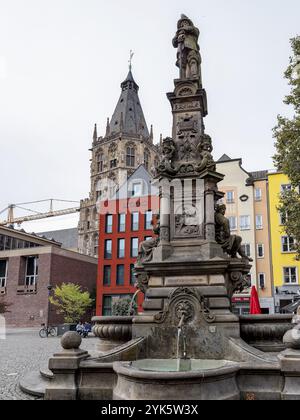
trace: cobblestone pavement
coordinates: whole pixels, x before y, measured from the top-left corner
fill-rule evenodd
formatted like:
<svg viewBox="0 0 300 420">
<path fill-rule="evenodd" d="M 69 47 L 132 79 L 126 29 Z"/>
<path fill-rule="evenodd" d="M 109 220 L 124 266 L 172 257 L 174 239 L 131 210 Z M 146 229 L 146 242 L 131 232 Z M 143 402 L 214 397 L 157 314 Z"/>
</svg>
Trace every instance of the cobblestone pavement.
<svg viewBox="0 0 300 420">
<path fill-rule="evenodd" d="M 6 340 L 0 340 L 0 400 L 25 400 L 36 399 L 25 394 L 19 389 L 18 382 L 27 373 L 33 371 L 38 371 L 42 367 L 47 367 L 49 357 L 61 350 L 60 339 L 56 337 L 55 338 L 41 339 L 38 334 L 38 330 L 13 330 L 7 332 Z M 93 337 L 83 340 L 81 347 L 84 350 L 94 350 L 97 339 Z"/>
</svg>

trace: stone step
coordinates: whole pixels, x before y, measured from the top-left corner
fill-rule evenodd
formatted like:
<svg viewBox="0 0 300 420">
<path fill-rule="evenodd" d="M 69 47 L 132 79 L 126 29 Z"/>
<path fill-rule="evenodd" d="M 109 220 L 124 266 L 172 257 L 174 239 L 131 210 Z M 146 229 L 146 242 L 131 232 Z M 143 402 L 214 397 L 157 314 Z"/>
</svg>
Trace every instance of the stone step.
<svg viewBox="0 0 300 420">
<path fill-rule="evenodd" d="M 36 397 L 43 398 L 45 394 L 46 387 L 48 386 L 51 379 L 47 378 L 44 376 L 38 371 L 33 371 L 24 376 L 20 381 L 19 384 L 20 389 L 25 393 Z"/>
</svg>

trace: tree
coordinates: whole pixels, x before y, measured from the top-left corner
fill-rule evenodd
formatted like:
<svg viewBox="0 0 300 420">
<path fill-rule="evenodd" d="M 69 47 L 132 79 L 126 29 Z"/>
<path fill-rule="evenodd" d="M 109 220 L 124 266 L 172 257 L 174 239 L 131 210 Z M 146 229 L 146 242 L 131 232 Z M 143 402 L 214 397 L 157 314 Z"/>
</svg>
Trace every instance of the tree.
<svg viewBox="0 0 300 420">
<path fill-rule="evenodd" d="M 132 299 L 128 297 L 119 299 L 113 304 L 112 311 L 113 316 L 128 316 L 135 315 L 137 312 L 137 305 L 135 301 L 132 301 Z"/>
<path fill-rule="evenodd" d="M 3 314 L 10 312 L 8 309 L 11 305 L 11 304 L 4 301 L 1 301 L 0 304 L 0 315 Z"/>
<path fill-rule="evenodd" d="M 93 303 L 93 301 L 90 297 L 89 292 L 83 292 L 80 286 L 72 283 L 64 283 L 60 286 L 56 286 L 54 290 L 54 296 L 49 298 L 51 303 L 58 308 L 58 313 L 64 315 L 64 321 L 67 323 L 76 323 L 80 321 L 85 314 L 87 310 Z"/>
<path fill-rule="evenodd" d="M 285 77 L 291 87 L 291 93 L 284 98 L 284 103 L 289 106 L 292 111 L 293 116 L 289 118 L 278 115 L 278 123 L 274 130 L 276 153 L 274 157 L 274 161 L 277 169 L 285 174 L 289 177 L 291 183 L 292 189 L 281 193 L 279 209 L 285 220 L 284 230 L 287 235 L 295 239 L 295 251 L 297 251 L 298 259 L 300 258 L 300 195 L 299 191 L 300 181 L 300 35 L 291 40 L 293 55 L 290 59 L 290 63 L 285 73 Z"/>
</svg>

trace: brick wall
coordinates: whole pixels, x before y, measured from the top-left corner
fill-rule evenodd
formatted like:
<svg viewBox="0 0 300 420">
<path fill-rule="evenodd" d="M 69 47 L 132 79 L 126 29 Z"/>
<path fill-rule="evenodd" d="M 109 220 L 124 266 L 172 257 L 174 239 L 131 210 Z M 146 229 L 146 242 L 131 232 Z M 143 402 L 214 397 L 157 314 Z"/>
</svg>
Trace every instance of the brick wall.
<svg viewBox="0 0 300 420">
<path fill-rule="evenodd" d="M 25 280 L 25 257 L 13 257 L 9 258 L 8 263 L 7 294 L 0 298 L 13 305 L 9 308 L 10 313 L 5 314 L 6 323 L 8 327 L 36 327 L 46 322 L 47 312 L 47 289 L 50 279 L 50 268 L 51 254 L 39 255 L 39 275 L 37 289 L 37 293 L 28 295 L 18 295 L 17 292 L 18 286 L 23 285 Z"/>
<path fill-rule="evenodd" d="M 36 294 L 20 295 L 17 294 L 18 286 L 24 285 L 25 277 L 25 258 L 21 256 L 8 257 L 7 295 L 0 296 L 0 301 L 3 300 L 13 305 L 9 308 L 10 313 L 5 314 L 6 323 L 9 328 L 17 327 L 21 328 L 38 327 L 43 323 L 47 323 L 48 309 L 48 291 L 47 287 L 50 283 L 53 286 L 66 282 L 72 282 L 80 284 L 83 288 L 91 292 L 96 288 L 97 264 L 76 259 L 76 253 L 72 259 L 64 255 L 57 255 L 51 252 L 39 255 L 39 271 Z M 55 309 L 51 309 L 50 324 L 55 325 L 63 321 L 62 316 L 58 316 Z"/>
</svg>

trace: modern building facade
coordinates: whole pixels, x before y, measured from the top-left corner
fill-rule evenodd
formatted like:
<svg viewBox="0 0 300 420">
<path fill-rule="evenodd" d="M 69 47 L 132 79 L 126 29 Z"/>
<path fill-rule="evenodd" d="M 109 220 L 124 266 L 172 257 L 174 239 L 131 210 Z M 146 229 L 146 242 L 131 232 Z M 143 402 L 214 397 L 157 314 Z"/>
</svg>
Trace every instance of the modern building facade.
<svg viewBox="0 0 300 420">
<path fill-rule="evenodd" d="M 274 313 L 274 305 L 272 281 L 269 228 L 267 171 L 249 173 L 242 166 L 242 159 L 231 159 L 227 155 L 223 155 L 217 163 L 217 171 L 225 175 L 224 179 L 219 185 L 220 190 L 225 194 L 223 200 L 227 207 L 227 216 L 230 221 L 231 229 L 232 233 L 242 236 L 246 254 L 253 258 L 251 274 L 251 284 L 257 287 L 259 293 L 261 308 L 264 313 Z M 250 289 L 242 294 L 234 296 L 235 311 L 241 314 L 245 314 L 249 313 L 250 295 Z"/>
<path fill-rule="evenodd" d="M 93 293 L 96 287 L 97 267 L 97 259 L 64 249 L 59 243 L 36 235 L 0 226 L 0 299 L 11 305 L 9 311 L 5 316 L 7 327 L 39 327 L 42 323 L 55 325 L 63 321 L 62 316 L 57 314 L 56 309 L 49 304 L 49 289 L 61 284 L 70 282 L 81 285 L 82 289 Z"/>
<path fill-rule="evenodd" d="M 78 245 L 79 251 L 87 255 L 98 256 L 99 230 L 96 202 L 105 195 L 112 199 L 116 191 L 139 166 L 143 164 L 147 171 L 151 172 L 158 157 L 158 148 L 153 142 L 153 126 L 149 132 L 138 93 L 140 88 L 134 80 L 131 67 L 127 77 L 121 85 L 121 94 L 112 118 L 107 120 L 106 132 L 103 137 L 98 137 L 97 126 L 95 126 L 93 137 L 91 167 L 91 185 L 89 198 L 81 201 L 80 210 L 80 219 L 78 229 Z"/>
<path fill-rule="evenodd" d="M 136 280 L 133 273 L 133 269 L 138 255 L 139 247 L 140 243 L 148 239 L 153 236 L 152 225 L 153 214 L 157 213 L 159 209 L 159 199 L 157 191 L 150 186 L 151 177 L 144 167 L 140 166 L 118 191 L 114 199 L 107 202 L 103 202 L 100 207 L 99 224 L 99 236 L 101 240 L 99 243 L 99 256 L 97 290 L 97 315 L 111 315 L 114 302 L 121 298 L 128 297 L 132 298 L 136 291 Z M 143 295 L 141 293 L 137 296 L 138 310 L 142 311 Z"/>
<path fill-rule="evenodd" d="M 272 264 L 275 292 L 275 300 L 276 312 L 284 312 L 288 306 L 294 302 L 299 297 L 300 291 L 299 274 L 300 276 L 300 261 L 296 261 L 296 254 L 294 250 L 294 239 L 287 236 L 284 229 L 285 215 L 281 215 L 278 210 L 280 194 L 292 187 L 287 176 L 282 173 L 276 173 L 269 173 L 268 177 L 269 183 L 270 220 L 270 224 L 272 251 Z"/>
</svg>

